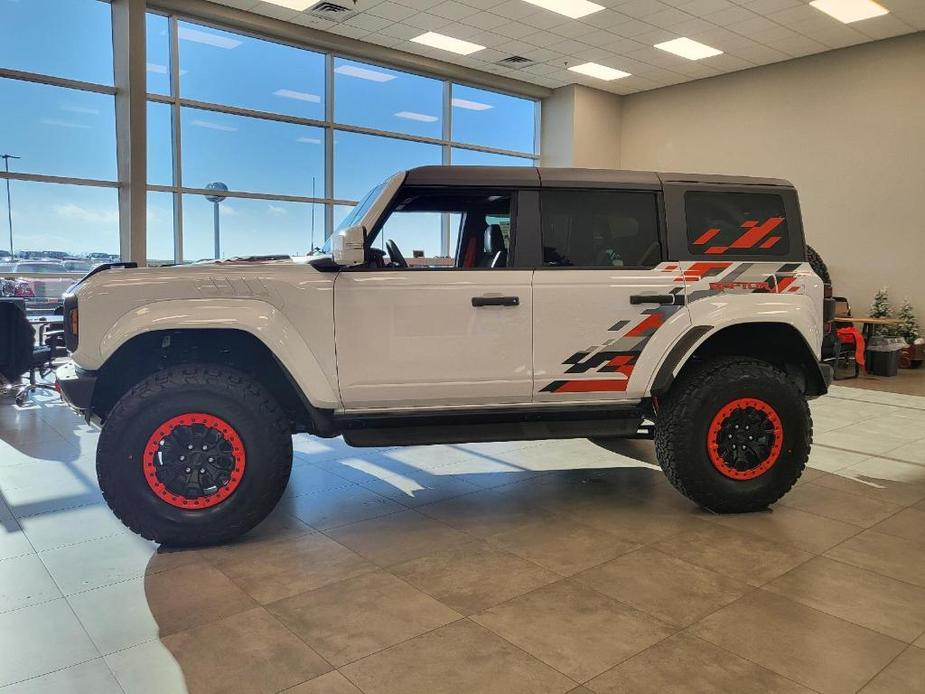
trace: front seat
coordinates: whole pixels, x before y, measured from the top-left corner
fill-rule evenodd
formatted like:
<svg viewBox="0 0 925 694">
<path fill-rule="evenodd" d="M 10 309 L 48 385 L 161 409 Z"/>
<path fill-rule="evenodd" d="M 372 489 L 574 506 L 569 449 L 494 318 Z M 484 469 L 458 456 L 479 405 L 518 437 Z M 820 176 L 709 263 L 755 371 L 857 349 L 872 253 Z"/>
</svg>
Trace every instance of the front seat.
<svg viewBox="0 0 925 694">
<path fill-rule="evenodd" d="M 480 263 L 480 267 L 485 267 L 494 268 L 507 266 L 507 251 L 500 225 L 496 224 L 491 224 L 486 227 L 484 235 L 484 242 L 483 253 Z"/>
</svg>

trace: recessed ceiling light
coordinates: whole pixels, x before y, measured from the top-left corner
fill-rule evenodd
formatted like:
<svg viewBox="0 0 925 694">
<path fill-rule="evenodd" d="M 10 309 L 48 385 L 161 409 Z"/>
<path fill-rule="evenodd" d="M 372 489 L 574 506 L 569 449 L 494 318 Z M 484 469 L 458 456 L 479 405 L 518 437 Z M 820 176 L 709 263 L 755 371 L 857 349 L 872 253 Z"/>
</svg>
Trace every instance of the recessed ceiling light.
<svg viewBox="0 0 925 694">
<path fill-rule="evenodd" d="M 484 46 L 466 41 L 447 36 L 434 32 L 427 32 L 409 40 L 413 42 L 448 51 L 462 55 L 468 55 L 484 49 Z"/>
<path fill-rule="evenodd" d="M 580 65 L 568 67 L 568 70 L 576 72 L 603 80 L 608 81 L 628 77 L 629 73 L 592 62 L 588 62 Z"/>
<path fill-rule="evenodd" d="M 396 79 L 396 76 L 379 71 L 352 65 L 346 64 L 337 67 L 334 71 L 339 74 L 375 82 L 387 82 Z"/>
<path fill-rule="evenodd" d="M 298 11 L 303 11 L 316 2 L 316 0 L 263 0 L 271 4 Z"/>
<path fill-rule="evenodd" d="M 321 100 L 319 95 L 308 93 L 287 89 L 279 89 L 272 93 L 273 95 L 285 98 L 315 103 L 320 103 Z"/>
<path fill-rule="evenodd" d="M 407 111 L 403 111 L 392 114 L 396 117 L 416 121 L 429 123 L 438 121 L 438 116 L 430 115 Z"/>
<path fill-rule="evenodd" d="M 888 14 L 890 10 L 871 0 L 813 0 L 810 5 L 844 23 L 850 23 Z"/>
<path fill-rule="evenodd" d="M 722 54 L 722 51 L 685 37 L 675 39 L 654 45 L 655 48 L 666 51 L 691 60 L 697 60 Z"/>
<path fill-rule="evenodd" d="M 595 3 L 588 0 L 525 0 L 526 2 L 540 7 L 566 16 L 575 19 L 603 10 L 604 6 Z"/>
<path fill-rule="evenodd" d="M 237 132 L 238 128 L 208 121 L 202 120 L 192 120 L 191 125 L 203 128 L 225 132 Z"/>
<path fill-rule="evenodd" d="M 450 101 L 453 107 L 476 111 L 482 111 L 492 109 L 493 106 L 483 103 L 460 98 L 454 98 Z"/>
<path fill-rule="evenodd" d="M 225 49 L 234 49 L 241 45 L 241 41 L 217 34 L 199 30 L 184 26 L 180 26 L 178 33 L 179 39 L 191 41 L 202 44 Z"/>
</svg>

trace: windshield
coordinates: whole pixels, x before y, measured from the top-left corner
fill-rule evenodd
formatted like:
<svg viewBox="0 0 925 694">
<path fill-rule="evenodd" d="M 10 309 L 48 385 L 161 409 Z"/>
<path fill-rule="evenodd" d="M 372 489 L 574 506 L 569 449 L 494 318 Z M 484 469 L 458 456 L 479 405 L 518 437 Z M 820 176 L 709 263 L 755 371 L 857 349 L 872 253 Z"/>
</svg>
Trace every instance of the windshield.
<svg viewBox="0 0 925 694">
<path fill-rule="evenodd" d="M 326 255 L 330 255 L 332 251 L 331 247 L 333 235 L 338 232 L 360 223 L 367 213 L 373 204 L 379 197 L 385 187 L 391 179 L 387 179 L 370 190 L 340 223 L 335 229 L 333 234 L 326 240 L 321 250 L 322 254 Z"/>
<path fill-rule="evenodd" d="M 373 203 L 379 196 L 388 181 L 386 180 L 370 190 L 337 227 L 334 232 L 343 230 L 359 223 L 363 218 Z"/>
</svg>

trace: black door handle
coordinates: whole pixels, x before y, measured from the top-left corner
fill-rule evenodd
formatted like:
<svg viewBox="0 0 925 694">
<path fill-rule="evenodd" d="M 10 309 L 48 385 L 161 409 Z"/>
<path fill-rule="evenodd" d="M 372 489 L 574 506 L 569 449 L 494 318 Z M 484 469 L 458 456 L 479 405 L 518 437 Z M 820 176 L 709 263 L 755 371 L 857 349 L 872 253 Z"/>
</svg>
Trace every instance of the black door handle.
<svg viewBox="0 0 925 694">
<path fill-rule="evenodd" d="M 477 297 L 472 297 L 471 302 L 473 307 L 496 306 L 519 306 L 519 297 L 515 296 L 500 296 L 496 297 L 492 296 L 481 296 Z"/>
<path fill-rule="evenodd" d="M 679 304 L 683 304 L 683 296 L 668 294 L 650 294 L 646 295 L 630 295 L 630 303 L 634 305 L 641 304 L 649 304 L 670 305 L 675 304 L 677 299 Z"/>
</svg>

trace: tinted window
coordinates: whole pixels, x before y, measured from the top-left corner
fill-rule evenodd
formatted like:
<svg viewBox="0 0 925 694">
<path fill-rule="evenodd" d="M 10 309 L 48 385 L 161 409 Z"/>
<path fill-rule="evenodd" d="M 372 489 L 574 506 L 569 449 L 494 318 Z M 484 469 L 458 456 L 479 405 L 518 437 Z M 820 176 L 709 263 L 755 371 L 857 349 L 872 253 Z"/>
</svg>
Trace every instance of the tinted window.
<svg viewBox="0 0 925 694">
<path fill-rule="evenodd" d="M 0 138 L 2 150 L 22 158 L 10 161 L 10 169 L 31 173 L 112 180 L 116 179 L 116 163 L 114 97 L 108 95 L 17 80 L 0 78 Z"/>
<path fill-rule="evenodd" d="M 146 17 L 146 75 L 147 89 L 148 93 L 169 94 L 170 88 L 169 29 L 167 16 L 148 13 Z"/>
<path fill-rule="evenodd" d="M 757 255 L 780 256 L 786 255 L 789 249 L 789 233 L 782 196 L 770 193 L 748 193 L 698 192 L 692 191 L 685 194 L 686 217 L 689 253 L 700 255 Z"/>
<path fill-rule="evenodd" d="M 600 267 L 626 267 L 653 266 L 660 261 L 656 197 L 654 193 L 562 190 L 544 192 L 541 196 L 543 263 L 549 266 Z"/>
<path fill-rule="evenodd" d="M 276 43 L 187 22 L 180 22 L 178 28 L 181 96 L 191 99 L 307 118 L 322 119 L 324 115 L 324 55 Z"/>
<path fill-rule="evenodd" d="M 324 196 L 324 131 L 320 128 L 260 118 L 254 118 L 184 107 L 181 111 L 183 186 L 201 188 L 212 182 L 224 182 L 230 190 L 320 197 Z"/>
<path fill-rule="evenodd" d="M 345 123 L 387 131 L 395 131 L 435 138 L 442 137 L 442 113 L 443 85 L 441 81 L 377 66 L 336 58 L 334 71 L 335 87 L 335 121 Z"/>
<path fill-rule="evenodd" d="M 108 3 L 94 0 L 26 0 L 0 3 L 0 63 L 3 67 L 110 85 L 113 79 L 111 10 Z"/>
<path fill-rule="evenodd" d="M 535 151 L 535 124 L 536 102 L 532 100 L 469 87 L 457 84 L 452 84 L 451 119 L 452 141 L 459 143 L 472 144 L 531 154 Z"/>
</svg>

